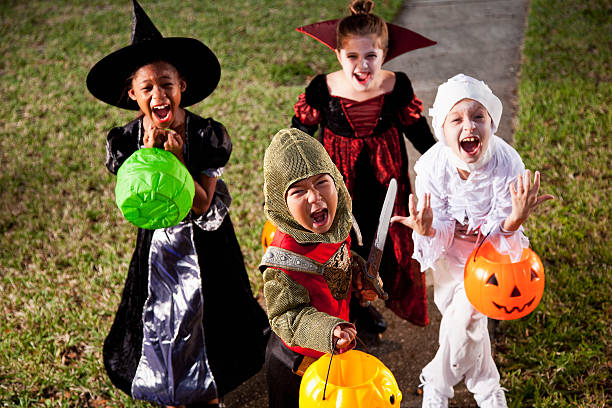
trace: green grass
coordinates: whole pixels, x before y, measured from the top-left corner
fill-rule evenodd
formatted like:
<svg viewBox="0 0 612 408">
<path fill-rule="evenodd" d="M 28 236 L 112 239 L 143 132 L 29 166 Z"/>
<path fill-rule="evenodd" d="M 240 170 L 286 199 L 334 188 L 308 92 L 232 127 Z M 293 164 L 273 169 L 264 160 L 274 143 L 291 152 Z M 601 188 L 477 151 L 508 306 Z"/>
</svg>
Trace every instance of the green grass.
<svg viewBox="0 0 612 408">
<path fill-rule="evenodd" d="M 130 121 L 135 113 L 116 109 L 94 99 L 85 88 L 85 78 L 92 64 L 108 53 L 130 43 L 131 1 L 69 0 L 20 2 L 0 1 L 0 118 L 0 234 L 0 311 L 4 317 L 0 322 L 0 406 L 145 406 L 130 400 L 111 385 L 102 366 L 101 345 L 113 319 L 135 241 L 135 230 L 121 216 L 114 203 L 114 178 L 105 168 L 105 137 L 110 128 Z M 222 66 L 222 80 L 213 95 L 190 109 L 201 116 L 212 117 L 226 125 L 235 146 L 225 177 L 233 195 L 232 216 L 255 291 L 261 285 L 256 266 L 261 256 L 259 237 L 264 222 L 261 166 L 264 151 L 275 132 L 289 125 L 293 104 L 312 76 L 337 67 L 333 53 L 312 39 L 293 30 L 298 26 L 346 14 L 347 0 L 300 0 L 168 1 L 142 0 L 142 6 L 164 36 L 186 36 L 201 39 L 217 54 Z M 376 12 L 390 20 L 401 4 L 401 0 L 377 0 Z"/>
<path fill-rule="evenodd" d="M 547 283 L 543 299 L 535 312 L 522 320 L 502 323 L 503 334 L 498 340 L 496 358 L 514 407 L 605 407 L 610 403 L 611 378 L 611 285 L 612 259 L 610 243 L 611 151 L 611 116 L 609 108 L 612 103 L 610 36 L 612 32 L 610 1 L 590 1 L 532 0 L 525 38 L 519 92 L 518 130 L 515 136 L 515 146 L 522 156 L 528 168 L 542 170 L 543 190 L 556 196 L 556 200 L 542 206 L 526 225 L 533 249 L 544 259 Z"/>
<path fill-rule="evenodd" d="M 102 366 L 101 345 L 113 318 L 134 243 L 135 229 L 124 221 L 114 203 L 114 178 L 104 168 L 106 131 L 126 122 L 134 116 L 94 100 L 84 86 L 89 67 L 109 52 L 129 43 L 131 1 L 36 1 L 6 1 L 0 3 L 0 118 L 0 234 L 0 310 L 5 318 L 0 321 L 0 406 L 146 406 L 131 400 L 111 386 Z M 610 98 L 610 1 L 533 0 L 527 29 L 519 93 L 520 105 L 516 146 L 529 168 L 543 170 L 544 191 L 558 198 L 540 209 L 527 225 L 533 247 L 545 262 L 548 283 L 539 308 L 527 318 L 501 324 L 503 332 L 496 344 L 496 355 L 512 407 L 604 407 L 609 399 L 610 371 L 611 258 L 609 241 L 610 201 Z M 255 291 L 260 283 L 255 267 L 261 254 L 259 235 L 263 224 L 261 164 L 265 147 L 276 130 L 288 125 L 294 102 L 312 75 L 336 68 L 334 54 L 315 41 L 294 31 L 294 27 L 344 14 L 346 1 L 312 0 L 171 1 L 143 0 L 142 5 L 164 35 L 198 37 L 213 49 L 222 63 L 222 83 L 211 97 L 191 109 L 198 114 L 215 118 L 227 126 L 235 146 L 225 177 L 234 196 L 232 216 Z M 390 19 L 400 6 L 401 0 L 378 1 L 375 11 Z"/>
</svg>

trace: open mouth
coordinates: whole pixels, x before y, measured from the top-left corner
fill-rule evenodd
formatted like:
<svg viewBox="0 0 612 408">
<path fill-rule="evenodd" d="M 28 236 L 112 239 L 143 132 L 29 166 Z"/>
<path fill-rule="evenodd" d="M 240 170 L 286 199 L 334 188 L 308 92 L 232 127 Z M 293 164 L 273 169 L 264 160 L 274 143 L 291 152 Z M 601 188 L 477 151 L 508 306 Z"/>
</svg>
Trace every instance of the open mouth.
<svg viewBox="0 0 612 408">
<path fill-rule="evenodd" d="M 479 149 L 480 149 L 481 143 L 479 138 L 474 136 L 469 136 L 460 141 L 460 145 L 463 151 L 464 151 L 470 155 L 474 155 L 478 153 Z"/>
<path fill-rule="evenodd" d="M 316 211 L 311 214 L 311 218 L 313 221 L 314 226 L 319 227 L 317 226 L 322 226 L 326 224 L 328 219 L 328 210 L 325 208 Z"/>
<path fill-rule="evenodd" d="M 522 312 L 525 308 L 529 306 L 534 302 L 535 298 L 536 297 L 534 297 L 522 307 L 521 308 L 517 307 L 513 307 L 509 311 L 506 306 L 498 305 L 497 303 L 493 302 L 492 302 L 498 309 L 502 310 L 502 309 L 508 314 L 512 313 L 516 310 L 518 313 Z"/>
<path fill-rule="evenodd" d="M 368 82 L 371 76 L 369 72 L 360 72 L 358 73 L 354 73 L 354 76 L 357 82 L 361 84 L 364 84 Z"/>
<path fill-rule="evenodd" d="M 171 112 L 170 105 L 168 104 L 162 104 L 164 105 L 159 105 L 152 107 L 152 112 L 155 117 L 161 122 L 165 122 L 169 120 L 171 116 Z"/>
</svg>

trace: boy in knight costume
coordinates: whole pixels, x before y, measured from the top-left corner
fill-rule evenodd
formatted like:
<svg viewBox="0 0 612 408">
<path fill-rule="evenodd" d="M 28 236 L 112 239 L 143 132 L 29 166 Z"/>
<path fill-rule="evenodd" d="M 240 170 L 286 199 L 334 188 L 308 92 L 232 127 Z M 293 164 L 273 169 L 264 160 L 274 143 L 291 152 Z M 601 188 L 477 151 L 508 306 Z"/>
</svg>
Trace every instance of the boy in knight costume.
<svg viewBox="0 0 612 408">
<path fill-rule="evenodd" d="M 309 135 L 297 129 L 284 129 L 277 133 L 265 153 L 264 172 L 265 214 L 278 228 L 261 262 L 268 316 L 273 332 L 268 343 L 265 366 L 267 375 L 270 407 L 297 408 L 301 376 L 308 365 L 324 354 L 334 351 L 340 354 L 355 347 L 356 330 L 354 325 L 348 322 L 352 287 L 358 290 L 357 295 L 365 301 L 377 298 L 375 290 L 362 288 L 360 274 L 353 273 L 362 263 L 350 252 L 351 200 L 341 175 L 322 145 Z"/>
</svg>

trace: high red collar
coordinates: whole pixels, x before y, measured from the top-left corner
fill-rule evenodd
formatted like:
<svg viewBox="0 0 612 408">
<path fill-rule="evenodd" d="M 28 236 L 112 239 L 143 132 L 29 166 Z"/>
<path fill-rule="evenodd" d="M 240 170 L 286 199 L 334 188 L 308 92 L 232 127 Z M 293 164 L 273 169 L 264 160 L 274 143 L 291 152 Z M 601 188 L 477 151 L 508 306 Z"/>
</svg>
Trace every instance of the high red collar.
<svg viewBox="0 0 612 408">
<path fill-rule="evenodd" d="M 387 23 L 389 35 L 389 42 L 387 54 L 384 63 L 392 59 L 407 52 L 420 48 L 431 46 L 437 43 L 415 32 L 395 24 Z M 315 39 L 333 50 L 337 49 L 336 27 L 339 21 L 339 19 L 324 21 L 296 28 L 296 30 L 305 34 Z"/>
</svg>

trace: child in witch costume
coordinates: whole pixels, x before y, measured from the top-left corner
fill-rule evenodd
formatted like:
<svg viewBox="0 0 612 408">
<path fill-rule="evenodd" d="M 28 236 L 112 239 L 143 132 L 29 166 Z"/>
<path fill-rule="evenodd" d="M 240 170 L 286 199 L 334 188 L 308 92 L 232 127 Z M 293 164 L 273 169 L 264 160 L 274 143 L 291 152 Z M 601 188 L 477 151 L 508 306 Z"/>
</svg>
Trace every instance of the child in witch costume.
<svg viewBox="0 0 612 408">
<path fill-rule="evenodd" d="M 532 185 L 530 174 L 516 151 L 494 133 L 500 123 L 502 104 L 485 83 L 460 73 L 440 86 L 431 113 L 434 131 L 439 141 L 417 161 L 415 186 L 420 202 L 418 211 L 414 197 L 410 196 L 409 217 L 393 217 L 391 222 L 399 222 L 413 229 L 414 257 L 421 265 L 422 270 L 433 268 L 435 302 L 442 315 L 439 334 L 439 348 L 433 360 L 422 370 L 421 379 L 423 386 L 423 407 L 447 407 L 449 398 L 453 397 L 453 386 L 463 379 L 468 389 L 473 393 L 479 407 L 502 408 L 507 406 L 504 392 L 499 383 L 500 376 L 492 357 L 486 317 L 474 309 L 467 298 L 463 281 L 465 265 L 468 257 L 478 243 L 479 234 L 486 236 L 501 254 L 508 254 L 516 262 L 530 242 L 523 234 L 522 224 L 540 203 L 553 198 L 550 194 L 538 197 L 540 176 L 536 171 Z"/>
<path fill-rule="evenodd" d="M 269 406 L 275 408 L 297 408 L 301 376 L 310 364 L 325 353 L 347 351 L 355 347 L 356 327 L 348 322 L 351 287 L 365 300 L 374 300 L 377 296 L 375 291 L 362 285 L 361 273 L 365 260 L 350 252 L 350 231 L 352 224 L 350 197 L 339 172 L 320 143 L 310 136 L 296 129 L 285 129 L 278 132 L 266 151 L 264 159 L 264 184 L 265 212 L 268 219 L 278 227 L 260 265 L 264 280 L 264 292 L 269 320 L 273 331 L 268 344 L 265 364 L 268 384 Z"/>
<path fill-rule="evenodd" d="M 135 0 L 132 44 L 105 57 L 92 68 L 87 79 L 88 89 L 100 100 L 123 109 L 140 110 L 140 117 L 124 126 L 111 129 L 107 138 L 107 167 L 114 174 L 130 155 L 141 148 L 158 147 L 171 152 L 185 165 L 194 180 L 196 191 L 191 212 L 177 226 L 154 230 L 138 229 L 136 248 L 131 261 L 121 301 L 113 324 L 104 344 L 104 363 L 109 376 L 116 386 L 133 397 L 166 405 L 219 406 L 221 397 L 260 370 L 264 360 L 268 326 L 265 313 L 253 297 L 241 253 L 228 212 L 231 199 L 224 183 L 219 178 L 230 156 L 232 145 L 224 126 L 210 118 L 205 119 L 183 109 L 204 99 L 215 89 L 220 77 L 219 63 L 212 51 L 198 40 L 189 38 L 163 38 Z"/>
<path fill-rule="evenodd" d="M 371 13 L 373 1 L 356 0 L 351 3 L 351 15 L 341 19 L 312 24 L 298 29 L 334 49 L 343 70 L 315 77 L 295 104 L 292 125 L 312 135 L 320 128 L 319 139 L 342 174 L 353 202 L 353 213 L 362 235 L 364 245 L 354 250 L 366 258 L 374 237 L 380 212 L 390 180 L 394 178 L 399 182 L 394 214 L 406 215 L 408 196 L 411 190 L 408 172 L 408 161 L 403 134 L 422 154 L 435 142 L 425 118 L 421 115 L 422 103 L 414 94 L 410 81 L 404 73 L 382 70 L 383 62 L 414 49 L 436 44 L 411 31 L 395 25 L 385 23 L 383 19 Z M 399 316 L 422 327 L 428 323 L 425 284 L 417 263 L 411 259 L 412 244 L 409 230 L 391 226 L 379 272 L 389 297 L 385 304 Z M 356 321 L 357 326 L 369 332 L 380 333 L 386 329 L 386 323 L 380 313 L 372 306 L 362 307 L 355 297 L 351 304 L 351 321 Z"/>
</svg>

